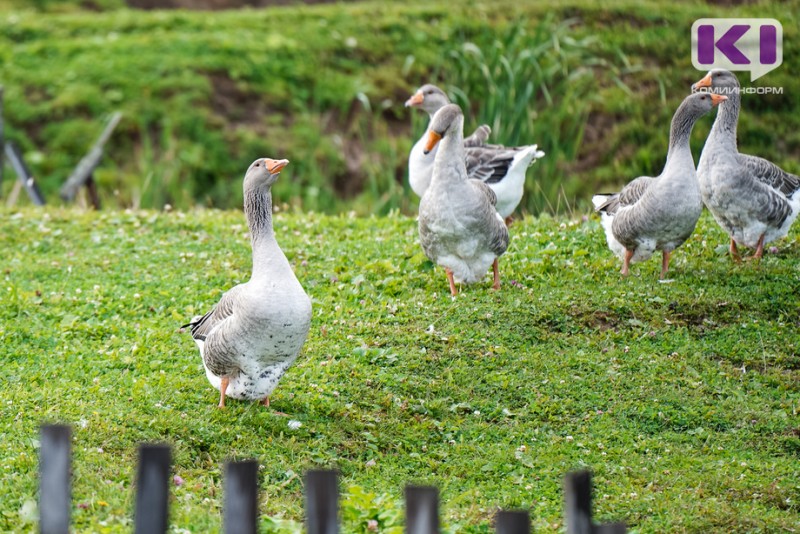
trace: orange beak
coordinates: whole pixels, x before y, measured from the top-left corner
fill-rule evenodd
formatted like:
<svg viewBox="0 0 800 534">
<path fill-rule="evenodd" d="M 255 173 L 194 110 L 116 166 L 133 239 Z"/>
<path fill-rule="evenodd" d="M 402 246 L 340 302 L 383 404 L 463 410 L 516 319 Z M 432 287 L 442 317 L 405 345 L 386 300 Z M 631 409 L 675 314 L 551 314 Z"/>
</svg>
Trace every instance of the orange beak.
<svg viewBox="0 0 800 534">
<path fill-rule="evenodd" d="M 420 105 L 424 102 L 424 97 L 421 91 L 418 91 L 408 99 L 405 103 L 405 107 L 415 107 Z"/>
<path fill-rule="evenodd" d="M 712 102 L 712 105 L 715 106 L 727 100 L 729 98 L 726 96 L 713 93 L 710 94 Z"/>
<path fill-rule="evenodd" d="M 692 86 L 692 90 L 695 91 L 702 88 L 710 88 L 712 85 L 712 79 L 710 74 L 707 74 L 706 76 L 694 84 Z"/>
<path fill-rule="evenodd" d="M 274 160 L 269 158 L 265 158 L 264 161 L 265 166 L 270 173 L 271 174 L 278 174 L 285 166 L 289 164 L 289 160 L 285 159 L 279 160 Z"/>
<path fill-rule="evenodd" d="M 425 146 L 424 154 L 428 154 L 442 138 L 442 136 L 436 132 L 431 129 L 428 133 L 428 140 Z"/>
</svg>

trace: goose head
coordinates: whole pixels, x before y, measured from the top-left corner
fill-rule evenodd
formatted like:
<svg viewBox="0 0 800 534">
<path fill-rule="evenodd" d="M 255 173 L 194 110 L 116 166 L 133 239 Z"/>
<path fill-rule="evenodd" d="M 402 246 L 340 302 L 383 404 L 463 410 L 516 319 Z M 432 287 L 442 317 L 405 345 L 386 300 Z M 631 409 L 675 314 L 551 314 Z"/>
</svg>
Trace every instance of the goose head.
<svg viewBox="0 0 800 534">
<path fill-rule="evenodd" d="M 426 84 L 419 88 L 405 103 L 405 107 L 417 107 L 432 115 L 444 106 L 450 103 L 450 101 L 446 94 L 441 89 L 434 85 L 430 84 Z"/>
<path fill-rule="evenodd" d="M 728 99 L 728 97 L 720 94 L 704 92 L 696 92 L 686 97 L 682 106 L 687 114 L 693 117 L 699 117 L 707 113 L 714 107 Z"/>
<path fill-rule="evenodd" d="M 456 104 L 447 104 L 438 111 L 434 115 L 429 128 L 428 135 L 428 140 L 424 149 L 424 153 L 427 154 L 432 150 L 441 139 L 457 130 L 463 131 L 463 114 L 461 108 Z"/>
<path fill-rule="evenodd" d="M 723 94 L 728 94 L 736 91 L 739 87 L 739 82 L 735 75 L 729 71 L 724 69 L 712 69 L 703 78 L 692 85 L 692 91 L 697 91 L 704 89 L 711 92 Z"/>
<path fill-rule="evenodd" d="M 250 165 L 245 175 L 244 182 L 244 189 L 259 187 L 270 187 L 276 180 L 282 169 L 290 162 L 286 159 L 276 160 L 268 158 L 259 158 Z"/>
</svg>

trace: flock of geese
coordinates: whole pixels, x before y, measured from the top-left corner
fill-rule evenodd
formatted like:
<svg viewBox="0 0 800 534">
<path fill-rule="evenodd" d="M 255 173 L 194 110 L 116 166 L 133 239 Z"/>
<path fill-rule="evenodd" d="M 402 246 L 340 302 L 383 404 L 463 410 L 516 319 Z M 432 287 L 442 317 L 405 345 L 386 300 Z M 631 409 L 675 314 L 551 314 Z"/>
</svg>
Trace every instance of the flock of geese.
<svg viewBox="0 0 800 534">
<path fill-rule="evenodd" d="M 622 275 L 628 275 L 630 263 L 646 260 L 658 250 L 662 252 L 661 279 L 667 274 L 671 253 L 691 236 L 704 204 L 730 236 L 730 251 L 734 261 L 741 261 L 738 246 L 756 248 L 753 258 L 761 258 L 766 243 L 784 237 L 800 211 L 800 179 L 764 159 L 737 152 L 736 129 L 741 105 L 738 79 L 730 71 L 715 69 L 697 82 L 673 115 L 666 164 L 658 177 L 638 177 L 617 193 L 593 197 L 596 210 L 600 213 L 609 248 L 623 260 Z M 477 283 L 493 268 L 493 290 L 500 287 L 498 260 L 509 246 L 508 218 L 522 199 L 526 169 L 544 155 L 535 145 L 512 148 L 487 143 L 491 130 L 484 124 L 466 139 L 463 134 L 464 115 L 437 86 L 423 85 L 405 104 L 428 112 L 431 120 L 423 137 L 413 146 L 409 159 L 409 178 L 412 189 L 420 198 L 418 224 L 420 243 L 427 257 L 445 269 L 452 295 L 457 295 L 456 283 Z M 250 232 L 253 260 L 251 279 L 228 290 L 207 314 L 193 318 L 187 326 L 198 346 L 209 382 L 220 391 L 219 407 L 224 407 L 226 397 L 260 401 L 269 407 L 269 398 L 281 377 L 297 357 L 307 337 L 311 320 L 311 303 L 275 239 L 272 222 L 271 187 L 289 161 L 260 158 L 251 164 L 244 177 L 244 209 Z M 717 105 L 719 110 L 696 169 L 688 142 L 695 122 Z"/>
</svg>

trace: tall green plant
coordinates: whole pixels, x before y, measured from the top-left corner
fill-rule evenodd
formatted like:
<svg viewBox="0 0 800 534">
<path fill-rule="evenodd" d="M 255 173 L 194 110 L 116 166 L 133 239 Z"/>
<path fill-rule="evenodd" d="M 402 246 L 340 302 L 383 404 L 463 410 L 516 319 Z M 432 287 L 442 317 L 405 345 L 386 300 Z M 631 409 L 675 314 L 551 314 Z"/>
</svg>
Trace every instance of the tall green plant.
<svg viewBox="0 0 800 534">
<path fill-rule="evenodd" d="M 620 70 L 606 55 L 595 37 L 577 39 L 571 33 L 576 20 L 555 21 L 553 17 L 547 17 L 534 25 L 527 21 L 515 22 L 493 39 L 478 35 L 450 50 L 447 56 L 449 62 L 442 72 L 453 100 L 464 108 L 469 122 L 490 124 L 493 130 L 491 141 L 511 146 L 536 144 L 547 154 L 529 172 L 522 208 L 535 214 L 543 212 L 563 212 L 575 203 L 570 199 L 574 192 L 564 190 L 564 164 L 576 159 L 590 110 L 604 73 L 616 76 Z M 480 46 L 475 42 L 490 42 L 488 46 Z"/>
</svg>

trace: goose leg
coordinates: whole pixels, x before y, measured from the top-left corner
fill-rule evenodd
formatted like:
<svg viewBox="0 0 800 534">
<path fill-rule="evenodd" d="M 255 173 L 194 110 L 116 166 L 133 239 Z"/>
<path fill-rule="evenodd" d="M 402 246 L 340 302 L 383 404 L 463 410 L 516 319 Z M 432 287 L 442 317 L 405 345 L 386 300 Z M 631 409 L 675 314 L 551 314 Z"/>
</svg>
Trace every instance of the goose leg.
<svg viewBox="0 0 800 534">
<path fill-rule="evenodd" d="M 452 296 L 456 296 L 457 292 L 453 276 L 453 271 L 448 268 L 446 268 L 446 273 L 449 283 L 449 285 Z"/>
<path fill-rule="evenodd" d="M 765 234 L 762 234 L 759 239 L 757 243 L 756 251 L 752 259 L 759 260 L 762 258 L 764 250 L 764 246 Z"/>
<path fill-rule="evenodd" d="M 226 391 L 229 384 L 229 378 L 224 376 L 221 378 L 220 389 L 220 400 L 217 408 L 225 408 L 225 401 Z"/>
<path fill-rule="evenodd" d="M 500 290 L 500 282 L 499 269 L 498 258 L 495 258 L 492 268 L 493 268 L 493 283 L 492 290 Z"/>
<path fill-rule="evenodd" d="M 630 262 L 635 252 L 626 248 L 625 251 L 621 273 L 624 276 L 628 276 L 630 271 L 629 270 Z"/>
<path fill-rule="evenodd" d="M 738 249 L 735 241 L 731 236 L 730 245 L 730 252 L 731 256 L 734 261 L 734 262 L 739 263 L 741 262 L 741 257 L 738 251 Z"/>
<path fill-rule="evenodd" d="M 668 269 L 670 258 L 670 252 L 666 251 L 662 251 L 662 268 L 660 278 L 661 280 L 665 279 L 666 274 Z"/>
<path fill-rule="evenodd" d="M 270 397 L 268 396 L 266 396 L 262 401 L 263 406 L 269 408 L 270 404 Z"/>
</svg>

